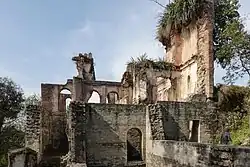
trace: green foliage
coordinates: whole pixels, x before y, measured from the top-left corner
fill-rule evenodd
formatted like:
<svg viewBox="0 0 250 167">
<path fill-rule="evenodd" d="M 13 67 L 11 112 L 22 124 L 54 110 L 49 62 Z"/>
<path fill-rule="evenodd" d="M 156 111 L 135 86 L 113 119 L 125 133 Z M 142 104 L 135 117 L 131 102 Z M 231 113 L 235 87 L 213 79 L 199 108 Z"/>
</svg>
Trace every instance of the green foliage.
<svg viewBox="0 0 250 167">
<path fill-rule="evenodd" d="M 20 111 L 23 109 L 23 101 L 24 103 L 23 93 L 22 89 L 12 80 L 8 78 L 4 78 L 0 77 L 0 132 L 5 120 L 8 119 L 15 119 Z"/>
<path fill-rule="evenodd" d="M 8 163 L 8 158 L 6 154 L 0 154 L 0 167 L 7 167 Z"/>
<path fill-rule="evenodd" d="M 165 62 L 164 60 L 159 58 L 158 60 L 155 60 L 148 58 L 149 57 L 145 54 L 144 54 L 140 56 L 135 59 L 132 57 L 130 61 L 126 64 L 129 66 L 132 66 L 137 69 L 140 70 L 142 69 L 143 70 L 147 68 L 151 68 L 157 70 L 172 70 L 176 67 L 171 63 Z"/>
<path fill-rule="evenodd" d="M 41 105 L 41 100 L 40 96 L 36 94 L 33 94 L 25 98 L 25 106 L 27 107 L 29 105 Z"/>
<path fill-rule="evenodd" d="M 19 148 L 24 146 L 24 131 L 17 129 L 16 125 L 18 121 L 22 116 L 21 112 L 25 110 L 25 100 L 23 96 L 23 92 L 21 88 L 12 80 L 10 78 L 4 77 L 0 77 L 0 149 L 0 167 L 6 167 L 8 162 L 7 156 L 8 150 L 13 149 Z M 19 125 L 24 126 L 23 122 Z"/>
<path fill-rule="evenodd" d="M 231 55 L 233 55 L 231 50 L 233 41 L 229 40 L 230 39 L 234 38 L 236 36 L 241 34 L 242 28 L 243 28 L 241 24 L 240 15 L 238 11 L 240 7 L 239 2 L 238 0 L 220 0 L 215 4 L 214 31 L 213 37 L 214 43 L 215 54 L 217 62 L 221 64 L 224 68 L 228 63 L 228 59 L 230 60 Z"/>
<path fill-rule="evenodd" d="M 215 13 L 215 27 L 213 36 L 214 40 L 214 53 L 216 62 L 221 65 L 221 67 L 225 69 L 227 73 L 222 79 L 228 84 L 233 84 L 238 78 L 242 77 L 247 74 L 250 78 L 250 37 L 243 23 L 243 19 L 240 16 L 238 11 L 240 7 L 239 0 L 221 0 L 216 4 Z"/>
<path fill-rule="evenodd" d="M 221 91 L 221 98 L 219 99 L 219 103 L 218 103 L 221 110 L 222 110 L 225 112 L 230 112 L 239 113 L 242 115 L 246 115 L 247 113 L 246 102 L 245 102 L 248 97 L 250 93 L 250 89 L 249 87 L 237 86 L 233 85 L 231 86 L 225 87 L 225 91 Z"/>
<path fill-rule="evenodd" d="M 175 0 L 166 6 L 165 10 L 158 23 L 158 33 L 157 37 L 161 42 L 165 40 L 169 40 L 171 32 L 180 30 L 184 27 L 190 24 L 192 21 L 197 19 L 200 15 L 207 3 L 205 0 Z"/>
<path fill-rule="evenodd" d="M 232 138 L 234 144 L 238 144 L 244 139 L 248 137 L 249 133 L 245 133 L 250 131 L 248 121 L 249 102 L 250 89 L 249 87 L 237 86 L 223 86 L 219 85 L 221 86 L 216 87 L 216 95 L 218 103 L 218 117 L 219 117 L 217 126 L 217 139 L 220 139 L 220 136 L 225 128 L 229 128 L 233 134 Z M 243 134 L 238 134 L 241 133 Z"/>
<path fill-rule="evenodd" d="M 20 148 L 24 146 L 24 138 L 25 134 L 24 132 L 17 129 L 16 128 L 15 126 L 5 126 L 2 130 L 0 134 L 0 167 L 6 167 L 8 163 L 8 158 L 7 154 L 9 150 L 14 149 Z"/>
<path fill-rule="evenodd" d="M 249 116 L 245 116 L 241 121 L 242 122 L 238 125 L 239 126 L 231 131 L 232 140 L 232 144 L 237 145 L 241 145 L 244 140 L 248 138 L 250 138 L 249 122 Z"/>
</svg>

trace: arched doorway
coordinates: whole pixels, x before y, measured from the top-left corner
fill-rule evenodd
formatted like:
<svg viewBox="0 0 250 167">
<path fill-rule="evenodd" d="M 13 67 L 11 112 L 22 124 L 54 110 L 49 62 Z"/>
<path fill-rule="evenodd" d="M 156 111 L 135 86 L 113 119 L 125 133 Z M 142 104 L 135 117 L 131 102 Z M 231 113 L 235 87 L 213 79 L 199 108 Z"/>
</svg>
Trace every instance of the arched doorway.
<svg viewBox="0 0 250 167">
<path fill-rule="evenodd" d="M 136 128 L 131 128 L 133 129 L 129 129 L 127 133 L 127 161 L 142 161 L 142 134 L 140 130 Z"/>
<path fill-rule="evenodd" d="M 106 103 L 113 104 L 117 103 L 118 99 L 119 99 L 118 94 L 119 93 L 115 92 L 111 91 L 113 92 L 109 92 L 106 98 Z"/>
</svg>

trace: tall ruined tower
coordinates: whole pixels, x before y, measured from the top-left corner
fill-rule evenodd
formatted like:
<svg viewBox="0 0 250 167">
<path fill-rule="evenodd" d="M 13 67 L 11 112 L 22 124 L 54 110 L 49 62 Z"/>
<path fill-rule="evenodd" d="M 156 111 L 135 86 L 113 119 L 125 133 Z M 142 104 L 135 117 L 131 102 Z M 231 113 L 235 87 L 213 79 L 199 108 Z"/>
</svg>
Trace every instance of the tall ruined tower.
<svg viewBox="0 0 250 167">
<path fill-rule="evenodd" d="M 181 74 L 182 75 L 178 79 L 176 87 L 177 87 L 178 100 L 184 100 L 194 94 L 205 94 L 209 98 L 213 97 L 214 74 L 213 51 L 213 39 L 214 5 L 214 0 L 200 0 L 190 1 L 188 0 L 181 3 L 190 5 L 188 8 L 191 12 L 197 12 L 191 14 L 190 19 L 185 20 L 179 24 L 176 20 L 176 22 L 171 22 L 172 25 L 161 24 L 158 33 L 158 37 L 160 41 L 166 47 L 166 51 L 165 60 L 168 62 L 173 62 Z M 169 19 L 170 12 L 166 10 L 173 10 L 170 3 L 166 9 L 163 19 Z M 196 3 L 196 9 L 190 9 L 191 3 Z M 180 0 L 176 0 L 171 3 L 176 3 Z"/>
</svg>

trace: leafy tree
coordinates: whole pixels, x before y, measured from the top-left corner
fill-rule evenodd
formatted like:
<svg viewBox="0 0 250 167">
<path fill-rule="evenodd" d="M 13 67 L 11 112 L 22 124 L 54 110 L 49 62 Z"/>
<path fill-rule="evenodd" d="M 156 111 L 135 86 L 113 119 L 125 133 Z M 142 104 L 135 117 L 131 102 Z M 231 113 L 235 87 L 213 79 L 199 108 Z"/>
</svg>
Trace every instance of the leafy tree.
<svg viewBox="0 0 250 167">
<path fill-rule="evenodd" d="M 27 105 L 40 105 L 40 97 L 36 94 L 29 96 L 26 99 L 23 95 L 23 91 L 19 86 L 14 83 L 14 81 L 8 78 L 4 78 L 0 77 L 0 167 L 6 167 L 8 163 L 8 159 L 7 154 L 10 149 L 14 149 L 24 147 L 25 132 L 26 110 Z"/>
<path fill-rule="evenodd" d="M 21 110 L 23 110 L 24 105 L 23 104 L 24 100 L 23 96 L 23 92 L 21 88 L 12 80 L 9 78 L 4 77 L 0 77 L 0 166 L 7 166 L 7 154 L 8 149 L 13 148 L 18 148 L 23 146 L 24 140 L 24 132 L 21 131 L 15 128 L 12 123 L 17 117 Z"/>
<path fill-rule="evenodd" d="M 243 26 L 242 26 L 240 18 L 240 15 L 238 11 L 240 7 L 239 2 L 238 0 L 220 0 L 215 3 L 215 9 L 214 26 L 214 30 L 213 37 L 214 45 L 215 59 L 223 68 L 227 66 L 230 63 L 231 57 L 233 53 L 231 49 L 233 45 L 234 41 L 233 40 L 236 36 L 241 34 Z"/>
<path fill-rule="evenodd" d="M 13 124 L 18 130 L 25 131 L 26 114 L 26 112 L 27 106 L 32 105 L 41 105 L 41 100 L 40 96 L 36 94 L 33 94 L 29 96 L 24 98 L 25 100 L 23 104 L 23 107 L 24 105 L 22 112 L 21 110 L 19 114 L 18 112 L 18 115 L 16 119 L 10 121 L 12 126 Z"/>
<path fill-rule="evenodd" d="M 216 62 L 221 65 L 221 67 L 225 69 L 227 73 L 223 78 L 225 82 L 229 84 L 233 84 L 235 80 L 246 75 L 250 76 L 250 36 L 245 27 L 243 23 L 243 18 L 241 18 L 239 12 L 238 12 L 240 7 L 239 0 L 221 0 L 216 3 L 215 8 L 215 16 L 214 41 L 214 53 Z"/>
<path fill-rule="evenodd" d="M 22 110 L 23 110 L 24 105 L 23 104 L 24 100 L 23 96 L 23 92 L 21 88 L 12 80 L 9 78 L 4 77 L 0 77 L 0 135 L 5 121 L 7 120 L 11 120 L 17 118 L 18 113 Z"/>
</svg>

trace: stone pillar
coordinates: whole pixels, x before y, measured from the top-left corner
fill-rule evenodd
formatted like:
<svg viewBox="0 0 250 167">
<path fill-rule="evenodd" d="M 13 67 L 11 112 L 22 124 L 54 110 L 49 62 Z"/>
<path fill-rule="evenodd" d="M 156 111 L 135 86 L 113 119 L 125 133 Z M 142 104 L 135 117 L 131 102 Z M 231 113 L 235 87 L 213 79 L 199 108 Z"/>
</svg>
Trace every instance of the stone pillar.
<svg viewBox="0 0 250 167">
<path fill-rule="evenodd" d="M 73 90 L 72 97 L 72 101 L 83 101 L 83 80 L 81 78 L 77 77 L 73 77 Z"/>
<path fill-rule="evenodd" d="M 40 126 L 40 106 L 38 105 L 29 105 L 27 106 L 26 121 L 25 139 L 25 141 L 26 147 L 30 148 L 35 151 L 38 152 L 39 150 L 39 144 Z"/>
<path fill-rule="evenodd" d="M 86 164 L 86 138 L 86 123 L 87 119 L 86 115 L 85 104 L 81 102 L 73 101 L 70 103 L 69 122 L 69 144 L 70 160 L 69 160 L 71 164 L 77 164 L 75 163 L 82 164 Z"/>
<path fill-rule="evenodd" d="M 214 13 L 214 1 L 212 0 L 206 0 L 207 5 L 203 12 L 202 17 L 197 21 L 198 29 L 198 58 L 197 79 L 197 93 L 200 94 L 206 94 L 207 98 L 212 98 L 213 96 L 214 76 L 214 68 L 213 47 L 213 43 Z"/>
</svg>

